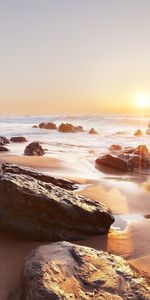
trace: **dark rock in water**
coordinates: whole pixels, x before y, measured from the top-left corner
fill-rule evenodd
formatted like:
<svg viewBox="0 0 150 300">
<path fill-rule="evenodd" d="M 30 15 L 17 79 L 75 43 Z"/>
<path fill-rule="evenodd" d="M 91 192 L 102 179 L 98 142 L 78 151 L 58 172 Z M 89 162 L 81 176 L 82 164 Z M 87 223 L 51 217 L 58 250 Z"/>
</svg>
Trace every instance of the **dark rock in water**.
<svg viewBox="0 0 150 300">
<path fill-rule="evenodd" d="M 39 128 L 44 128 L 45 123 L 43 122 L 42 121 L 39 125 Z"/>
<path fill-rule="evenodd" d="M 118 151 L 122 150 L 122 146 L 121 146 L 117 144 L 113 144 L 110 148 L 112 150 Z"/>
<path fill-rule="evenodd" d="M 79 132 L 84 130 L 82 126 L 78 125 L 80 126 L 75 126 L 69 123 L 61 123 L 58 129 L 60 132 Z"/>
<path fill-rule="evenodd" d="M 136 148 L 126 147 L 124 150 L 117 155 L 112 155 L 108 154 L 101 156 L 100 157 L 96 159 L 96 164 L 98 164 L 98 166 L 105 166 L 105 167 L 120 171 L 126 172 L 128 171 L 132 171 L 137 168 L 141 170 L 142 169 L 149 169 L 150 167 L 150 155 L 148 149 L 145 145 L 140 145 Z"/>
<path fill-rule="evenodd" d="M 1 136 L 0 137 L 0 145 L 2 145 L 10 143 L 9 139 L 5 138 L 7 137 Z"/>
<path fill-rule="evenodd" d="M 41 156 L 45 154 L 44 150 L 40 144 L 39 142 L 33 142 L 28 145 L 26 147 L 24 151 L 24 155 L 30 156 L 34 156 L 38 155 L 36 156 Z"/>
<path fill-rule="evenodd" d="M 136 300 L 150 300 L 150 287 L 148 281 L 126 263 L 125 260 L 118 256 L 112 255 L 102 251 L 98 251 L 94 249 L 65 242 L 59 242 L 48 245 L 41 246 L 32 251 L 26 259 L 22 276 L 22 291 L 21 300 L 67 300 L 92 300 L 125 300 L 129 299 Z"/>
<path fill-rule="evenodd" d="M 148 149 L 146 145 L 139 145 L 135 150 L 133 153 L 139 155 L 145 155 L 150 156 Z"/>
<path fill-rule="evenodd" d="M 22 175 L 7 173 L 0 176 L 0 230 L 4 232 L 16 235 L 16 236 L 24 239 L 42 241 L 47 241 L 72 240 L 83 239 L 93 234 L 102 234 L 107 232 L 114 221 L 111 211 L 104 205 L 100 203 L 78 195 L 74 192 L 63 189 L 53 184 L 41 181 L 27 175 Z"/>
<path fill-rule="evenodd" d="M 27 139 L 25 137 L 21 136 L 17 136 L 15 137 L 11 137 L 10 141 L 16 143 L 27 142 Z"/>
<path fill-rule="evenodd" d="M 139 128 L 134 134 L 135 136 L 139 136 L 143 135 L 143 133 Z"/>
<path fill-rule="evenodd" d="M 94 128 L 91 128 L 89 132 L 89 134 L 97 134 L 97 130 L 96 132 Z"/>
<path fill-rule="evenodd" d="M 15 164 L 7 163 L 3 163 L 1 167 L 4 173 L 8 173 L 17 174 L 27 175 L 32 177 L 38 180 L 40 180 L 47 183 L 51 183 L 64 189 L 69 190 L 75 190 L 77 187 L 74 182 L 71 181 L 66 179 L 58 178 L 50 176 L 41 172 L 38 172 L 37 170 L 29 168 L 29 167 L 20 166 Z"/>
<path fill-rule="evenodd" d="M 57 128 L 56 124 L 51 122 L 47 123 L 42 122 L 42 123 L 39 124 L 39 128 L 48 129 L 57 129 Z"/>
<path fill-rule="evenodd" d="M 0 146 L 0 152 L 8 152 L 9 150 L 9 149 L 3 146 Z"/>
<path fill-rule="evenodd" d="M 38 128 L 38 126 L 37 125 L 33 125 L 32 128 Z"/>
<path fill-rule="evenodd" d="M 133 168 L 131 163 L 124 159 L 119 157 L 120 156 L 115 156 L 108 154 L 101 156 L 100 157 L 96 159 L 96 164 L 112 169 L 113 169 L 123 172 L 131 171 Z"/>
<path fill-rule="evenodd" d="M 73 125 L 68 123 L 61 123 L 61 124 L 58 129 L 60 132 L 76 132 L 76 131 Z"/>
</svg>

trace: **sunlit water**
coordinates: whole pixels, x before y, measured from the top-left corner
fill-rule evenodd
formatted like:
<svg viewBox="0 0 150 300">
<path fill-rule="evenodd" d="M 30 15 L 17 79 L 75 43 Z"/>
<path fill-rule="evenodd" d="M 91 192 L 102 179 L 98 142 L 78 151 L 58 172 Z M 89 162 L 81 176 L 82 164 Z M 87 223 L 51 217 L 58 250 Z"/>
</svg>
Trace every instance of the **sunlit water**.
<svg viewBox="0 0 150 300">
<path fill-rule="evenodd" d="M 25 136 L 28 140 L 28 142 L 35 141 L 39 141 L 43 143 L 43 147 L 47 149 L 46 155 L 49 156 L 59 157 L 72 163 L 72 164 L 76 163 L 76 169 L 82 164 L 83 169 L 91 169 L 91 162 L 101 154 L 109 151 L 109 147 L 113 144 L 119 144 L 123 146 L 137 146 L 140 144 L 144 144 L 150 147 L 150 136 L 144 134 L 143 136 L 135 137 L 134 133 L 137 129 L 141 129 L 145 133 L 147 125 L 150 119 L 149 117 L 117 115 L 102 115 L 92 116 L 87 115 L 83 116 L 12 116 L 10 117 L 6 116 L 0 117 L 0 134 L 10 138 L 13 136 Z M 74 125 L 82 125 L 85 130 L 84 132 L 70 133 L 61 133 L 56 130 L 49 130 L 37 128 L 32 128 L 32 126 L 40 123 L 41 122 L 55 122 L 58 127 L 61 122 L 68 122 Z M 12 154 L 17 154 L 22 155 L 26 144 L 15 144 L 13 143 L 8 146 Z M 94 127 L 98 134 L 96 135 L 89 135 L 88 132 L 91 127 Z"/>
</svg>

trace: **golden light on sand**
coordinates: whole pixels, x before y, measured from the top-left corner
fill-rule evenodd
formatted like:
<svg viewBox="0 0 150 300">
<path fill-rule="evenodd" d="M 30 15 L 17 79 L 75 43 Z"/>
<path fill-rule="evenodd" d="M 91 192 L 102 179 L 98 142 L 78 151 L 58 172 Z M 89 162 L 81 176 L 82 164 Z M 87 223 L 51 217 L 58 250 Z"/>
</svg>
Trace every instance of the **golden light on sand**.
<svg viewBox="0 0 150 300">
<path fill-rule="evenodd" d="M 145 109 L 149 107 L 150 103 L 150 98 L 149 100 L 148 96 L 144 95 L 140 95 L 142 96 L 137 97 L 135 101 L 134 102 L 134 106 L 135 104 L 136 108 L 141 109 Z"/>
</svg>

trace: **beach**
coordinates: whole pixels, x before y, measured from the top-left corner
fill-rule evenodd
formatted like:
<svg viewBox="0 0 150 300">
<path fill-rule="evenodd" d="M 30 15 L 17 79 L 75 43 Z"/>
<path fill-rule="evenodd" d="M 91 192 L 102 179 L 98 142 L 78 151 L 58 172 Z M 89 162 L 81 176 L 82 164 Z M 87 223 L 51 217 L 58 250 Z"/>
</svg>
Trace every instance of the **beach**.
<svg viewBox="0 0 150 300">
<path fill-rule="evenodd" d="M 149 279 L 150 269 L 150 238 L 149 234 L 150 226 L 149 179 L 149 172 L 120 173 L 109 171 L 103 172 L 95 168 L 95 159 L 98 154 L 98 150 L 93 150 L 86 145 L 84 147 L 71 145 L 65 147 L 63 143 L 57 149 L 56 144 L 51 147 L 50 142 L 45 144 L 45 134 L 50 134 L 55 135 L 55 133 L 46 133 L 43 131 L 39 138 L 46 149 L 48 146 L 49 152 L 45 155 L 40 157 L 34 156 L 23 156 L 23 150 L 28 143 L 22 144 L 11 143 L 8 147 L 11 150 L 6 154 L 0 153 L 0 164 L 6 162 L 13 163 L 33 168 L 47 174 L 70 179 L 77 183 L 78 188 L 75 193 L 85 196 L 95 201 L 101 202 L 110 208 L 115 218 L 115 221 L 107 235 L 96 235 L 84 240 L 74 241 L 76 244 L 83 245 L 94 248 L 98 250 L 103 250 L 113 254 L 119 255 L 124 258 L 136 269 Z M 1 295 L 0 299 L 4 300 L 6 299 L 19 300 L 20 294 L 21 274 L 25 257 L 36 245 L 42 243 L 23 241 L 2 233 L 0 235 L 0 281 Z M 131 138 L 128 137 L 124 143 L 130 146 Z M 70 145 L 72 142 L 72 135 L 66 134 L 66 139 L 70 139 Z M 74 140 L 79 138 L 78 133 L 74 133 Z M 136 144 L 134 139 L 134 144 L 138 145 L 141 141 L 136 140 Z M 16 130 L 15 135 L 19 135 L 19 129 Z M 30 140 L 34 137 L 25 136 Z M 6 137 L 6 127 L 3 133 Z M 118 142 L 118 135 L 115 136 Z M 93 139 L 93 149 L 95 146 Z M 106 151 L 103 147 L 102 152 Z M 146 140 L 147 136 L 142 138 Z M 63 133 L 61 138 L 64 139 Z M 13 134 L 9 132 L 9 136 Z M 98 136 L 96 138 L 98 144 Z"/>
</svg>

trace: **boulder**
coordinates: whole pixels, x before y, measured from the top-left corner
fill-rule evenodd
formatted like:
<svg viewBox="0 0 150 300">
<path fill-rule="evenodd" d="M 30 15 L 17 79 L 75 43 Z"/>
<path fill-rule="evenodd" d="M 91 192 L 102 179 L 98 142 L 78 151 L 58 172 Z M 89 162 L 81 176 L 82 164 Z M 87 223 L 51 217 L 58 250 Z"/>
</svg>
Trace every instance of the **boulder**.
<svg viewBox="0 0 150 300">
<path fill-rule="evenodd" d="M 92 128 L 89 130 L 89 134 L 97 134 L 97 130 L 96 132 L 94 128 Z"/>
<path fill-rule="evenodd" d="M 33 125 L 32 128 L 38 128 L 38 126 L 37 125 Z"/>
<path fill-rule="evenodd" d="M 7 173 L 3 173 L 0 178 L 0 231 L 14 235 L 20 238 L 38 241 L 53 241 L 66 240 L 70 241 L 72 240 L 83 239 L 94 234 L 103 234 L 107 232 L 114 221 L 111 211 L 104 205 L 100 203 L 78 195 L 74 192 L 63 189 L 56 185 L 39 180 L 27 175 Z"/>
<path fill-rule="evenodd" d="M 61 132 L 79 132 L 84 130 L 82 126 L 78 125 L 80 126 L 75 126 L 69 123 L 61 123 L 59 126 L 58 130 Z"/>
<path fill-rule="evenodd" d="M 150 286 L 148 280 L 140 275 L 139 271 L 136 271 L 119 256 L 112 255 L 105 252 L 96 250 L 88 247 L 80 246 L 66 242 L 59 242 L 48 245 L 44 245 L 37 248 L 29 254 L 25 261 L 23 272 L 21 277 L 22 281 L 22 291 L 21 300 L 76 300 L 74 299 L 83 300 L 125 300 L 129 299 L 136 300 L 146 300 L 150 299 Z"/>
<path fill-rule="evenodd" d="M 121 157 L 108 154 L 104 155 L 103 155 L 96 159 L 96 163 L 98 166 L 102 166 L 119 171 L 124 172 L 130 171 L 133 170 L 133 167 L 131 163 L 123 158 L 121 158 Z"/>
<path fill-rule="evenodd" d="M 143 155 L 150 156 L 148 149 L 146 145 L 139 145 L 135 150 L 133 153 L 138 155 L 142 155 L 143 157 Z"/>
<path fill-rule="evenodd" d="M 41 156 L 45 154 L 44 150 L 40 144 L 39 142 L 33 142 L 28 145 L 26 147 L 24 151 L 24 155 L 31 156 Z"/>
<path fill-rule="evenodd" d="M 139 136 L 143 135 L 143 133 L 139 128 L 134 134 L 135 136 Z"/>
<path fill-rule="evenodd" d="M 51 122 L 47 123 L 42 122 L 42 123 L 39 124 L 39 128 L 48 129 L 57 129 L 57 128 L 56 124 Z"/>
<path fill-rule="evenodd" d="M 9 150 L 9 149 L 3 146 L 0 146 L 0 152 L 8 152 Z"/>
<path fill-rule="evenodd" d="M 32 177 L 38 180 L 40 180 L 47 183 L 51 183 L 64 189 L 69 190 L 75 190 L 77 187 L 74 182 L 66 179 L 58 178 L 54 177 L 38 171 L 34 169 L 27 167 L 9 163 L 3 163 L 1 167 L 3 172 L 3 173 L 7 173 L 27 175 Z"/>
<path fill-rule="evenodd" d="M 0 145 L 2 145 L 10 143 L 9 139 L 5 138 L 7 137 L 1 136 L 0 137 Z"/>
<path fill-rule="evenodd" d="M 76 130 L 72 124 L 66 123 L 61 123 L 59 126 L 58 130 L 61 132 L 76 132 Z"/>
<path fill-rule="evenodd" d="M 10 141 L 16 143 L 28 142 L 27 141 L 27 139 L 25 137 L 21 136 L 17 136 L 15 137 L 11 137 Z"/>
</svg>

